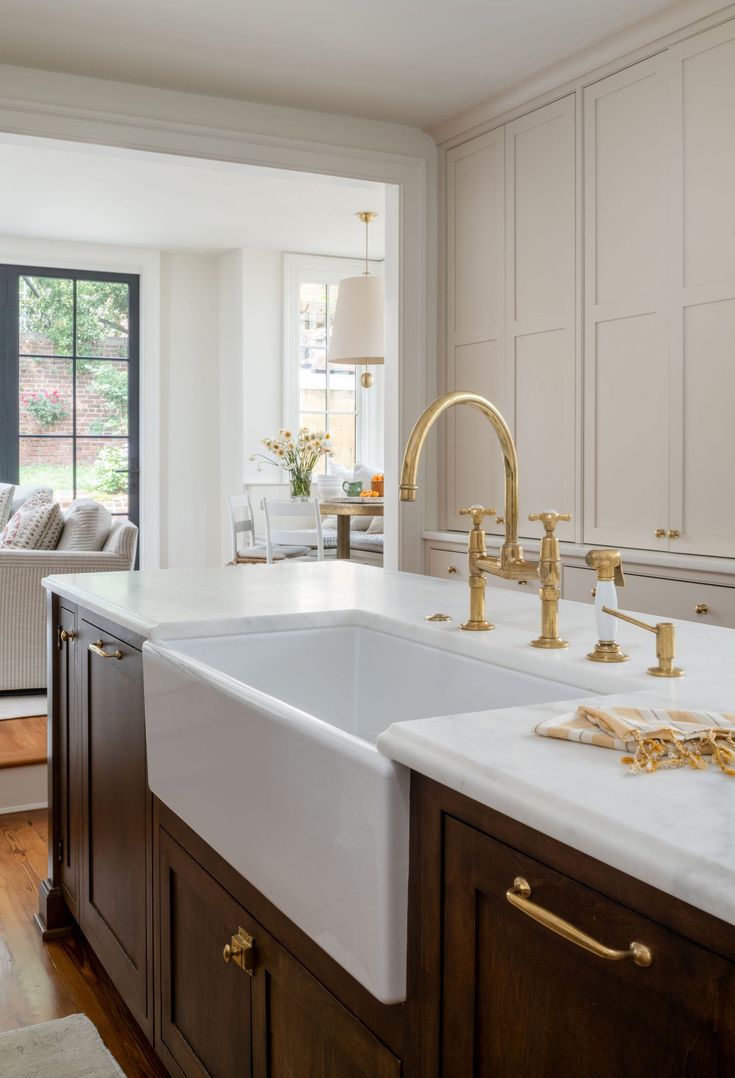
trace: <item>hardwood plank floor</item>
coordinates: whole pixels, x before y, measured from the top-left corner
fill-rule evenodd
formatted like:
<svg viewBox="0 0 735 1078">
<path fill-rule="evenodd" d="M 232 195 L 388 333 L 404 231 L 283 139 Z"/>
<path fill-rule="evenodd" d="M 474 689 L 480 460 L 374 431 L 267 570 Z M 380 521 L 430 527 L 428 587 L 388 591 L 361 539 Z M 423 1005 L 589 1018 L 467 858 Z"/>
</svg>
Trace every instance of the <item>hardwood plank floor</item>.
<svg viewBox="0 0 735 1078">
<path fill-rule="evenodd" d="M 45 763 L 47 759 L 47 716 L 26 717 L 0 721 L 0 768 L 24 766 Z"/>
<path fill-rule="evenodd" d="M 32 921 L 37 908 L 38 885 L 47 872 L 47 816 L 45 810 L 0 815 L 0 1032 L 83 1012 L 89 1017 L 128 1078 L 162 1078 L 167 1074 L 91 950 L 78 932 L 47 943 L 42 941 Z"/>
</svg>

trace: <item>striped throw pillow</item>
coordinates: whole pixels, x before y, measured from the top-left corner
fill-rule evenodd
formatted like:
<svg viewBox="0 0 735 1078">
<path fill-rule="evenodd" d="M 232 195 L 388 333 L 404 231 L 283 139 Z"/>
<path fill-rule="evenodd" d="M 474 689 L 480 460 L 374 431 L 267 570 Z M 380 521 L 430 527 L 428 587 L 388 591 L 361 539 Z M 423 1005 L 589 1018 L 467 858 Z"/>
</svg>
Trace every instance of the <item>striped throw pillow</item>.
<svg viewBox="0 0 735 1078">
<path fill-rule="evenodd" d="M 62 550 L 93 551 L 102 550 L 112 525 L 112 516 L 104 506 L 90 499 L 77 499 L 64 514 L 64 525 L 57 549 Z"/>
</svg>

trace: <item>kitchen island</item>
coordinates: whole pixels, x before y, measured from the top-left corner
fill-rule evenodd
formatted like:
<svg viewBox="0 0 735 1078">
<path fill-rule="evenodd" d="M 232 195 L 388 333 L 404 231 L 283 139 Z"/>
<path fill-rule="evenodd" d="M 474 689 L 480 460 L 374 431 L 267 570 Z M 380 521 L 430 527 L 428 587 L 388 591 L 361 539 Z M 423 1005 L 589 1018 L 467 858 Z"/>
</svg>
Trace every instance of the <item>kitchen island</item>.
<svg viewBox="0 0 735 1078">
<path fill-rule="evenodd" d="M 538 632 L 539 604 L 535 596 L 488 587 L 488 608 L 497 627 L 493 633 L 461 633 L 468 603 L 465 585 L 342 563 L 53 577 L 50 581 L 50 632 L 53 838 L 39 921 L 46 932 L 63 931 L 73 917 L 81 926 L 171 1074 L 399 1074 L 420 1076 L 526 1072 L 551 1075 L 726 1074 L 732 1065 L 735 938 L 735 846 L 730 825 L 735 784 L 718 771 L 630 776 L 614 751 L 536 737 L 532 730 L 543 718 L 573 710 L 579 699 L 731 710 L 735 699 L 735 631 L 681 622 L 676 629 L 684 679 L 658 683 L 646 675 L 653 649 L 648 636 L 624 625 L 619 638 L 631 658 L 624 666 L 601 667 L 584 659 L 596 639 L 592 610 L 581 604 L 561 602 L 560 619 L 569 650 L 540 653 L 527 645 Z M 167 804 L 147 738 L 142 677 L 144 643 L 176 650 L 176 642 L 273 631 L 305 632 L 325 618 L 342 625 L 358 616 L 362 627 L 524 676 L 568 686 L 570 698 L 499 709 L 480 695 L 471 708 L 395 722 L 377 738 L 378 752 L 411 777 L 410 871 L 406 891 L 405 946 L 405 1000 L 377 996 L 354 971 L 346 973 L 327 937 L 315 938 L 226 856 Z M 640 940 L 654 955 L 649 967 L 602 957 L 539 924 L 537 903 L 617 952 Z M 248 813 L 241 827 L 269 832 L 269 818 Z M 637 1048 L 650 1025 L 650 1043 L 632 1058 L 623 1048 L 630 1037 Z M 224 797 L 224 787 L 199 790 L 202 804 Z M 252 760 L 242 755 L 241 781 L 245 787 Z M 212 721 L 211 758 L 221 758 Z M 436 612 L 453 620 L 426 622 Z M 74 634 L 61 643 L 58 628 Z"/>
</svg>

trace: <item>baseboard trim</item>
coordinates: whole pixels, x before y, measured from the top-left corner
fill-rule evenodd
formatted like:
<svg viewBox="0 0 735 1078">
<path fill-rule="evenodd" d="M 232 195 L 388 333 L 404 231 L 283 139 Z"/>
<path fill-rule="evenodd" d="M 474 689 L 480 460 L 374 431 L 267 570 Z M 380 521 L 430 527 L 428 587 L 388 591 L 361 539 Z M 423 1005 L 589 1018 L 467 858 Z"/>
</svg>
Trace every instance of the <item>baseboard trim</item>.
<svg viewBox="0 0 735 1078">
<path fill-rule="evenodd" d="M 43 809 L 47 809 L 48 806 L 46 801 L 39 803 L 34 803 L 12 806 L 4 806 L 0 807 L 0 815 L 31 811 Z"/>
<path fill-rule="evenodd" d="M 47 808 L 48 765 L 44 763 L 7 768 L 0 770 L 0 815 L 16 812 Z"/>
</svg>

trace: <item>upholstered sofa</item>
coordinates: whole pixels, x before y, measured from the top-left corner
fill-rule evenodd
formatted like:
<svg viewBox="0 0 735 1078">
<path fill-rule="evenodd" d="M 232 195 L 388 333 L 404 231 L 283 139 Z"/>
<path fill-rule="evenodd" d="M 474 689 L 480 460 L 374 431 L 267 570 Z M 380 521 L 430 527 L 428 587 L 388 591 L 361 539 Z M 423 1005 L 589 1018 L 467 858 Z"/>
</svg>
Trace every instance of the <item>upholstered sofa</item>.
<svg viewBox="0 0 735 1078">
<path fill-rule="evenodd" d="M 0 549 L 0 692 L 42 689 L 46 686 L 46 626 L 45 591 L 40 584 L 43 579 L 51 575 L 129 570 L 134 565 L 138 534 L 137 526 L 127 521 L 115 521 L 101 551 Z"/>
</svg>

